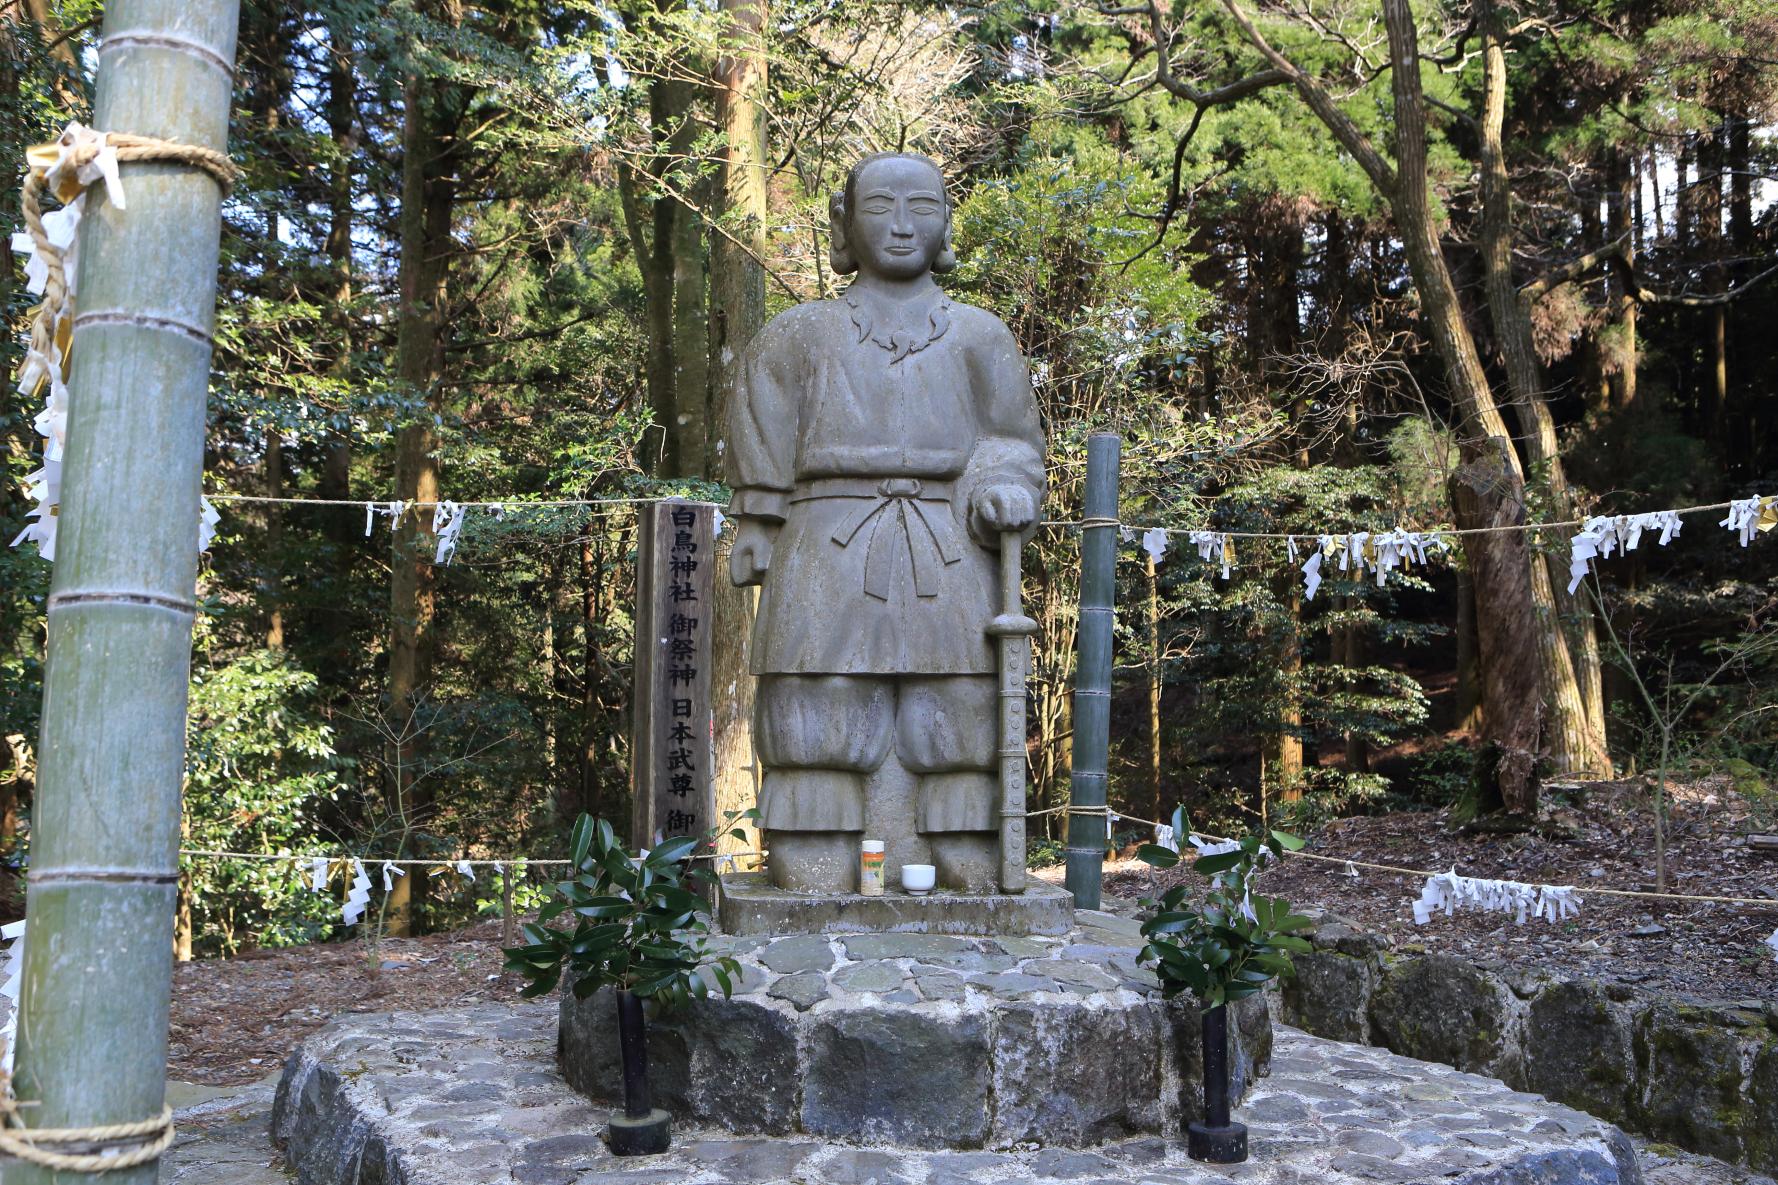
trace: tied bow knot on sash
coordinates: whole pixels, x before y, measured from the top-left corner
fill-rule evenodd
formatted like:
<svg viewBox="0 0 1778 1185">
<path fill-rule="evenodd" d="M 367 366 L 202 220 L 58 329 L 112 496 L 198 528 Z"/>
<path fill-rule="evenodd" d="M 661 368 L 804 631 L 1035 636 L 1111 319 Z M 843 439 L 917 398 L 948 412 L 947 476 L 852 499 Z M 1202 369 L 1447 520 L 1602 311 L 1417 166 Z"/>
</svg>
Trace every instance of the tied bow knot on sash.
<svg viewBox="0 0 1778 1185">
<path fill-rule="evenodd" d="M 865 554 L 863 591 L 869 596 L 886 602 L 889 598 L 897 552 L 905 546 L 914 591 L 920 598 L 937 596 L 935 577 L 939 566 L 957 563 L 962 559 L 954 534 L 954 525 L 948 507 L 951 496 L 949 482 L 924 482 L 915 478 L 898 477 L 881 480 L 871 493 L 849 496 L 872 499 L 845 517 L 831 536 L 834 543 L 848 549 L 869 527 Z"/>
</svg>

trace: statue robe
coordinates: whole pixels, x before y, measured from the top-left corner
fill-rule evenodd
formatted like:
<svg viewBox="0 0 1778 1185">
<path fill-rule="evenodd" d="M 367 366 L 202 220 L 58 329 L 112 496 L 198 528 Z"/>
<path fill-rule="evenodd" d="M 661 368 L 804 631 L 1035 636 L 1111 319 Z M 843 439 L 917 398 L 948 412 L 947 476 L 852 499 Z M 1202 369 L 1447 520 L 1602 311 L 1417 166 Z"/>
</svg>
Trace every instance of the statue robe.
<svg viewBox="0 0 1778 1185">
<path fill-rule="evenodd" d="M 1040 509 L 1044 490 L 1043 435 L 1026 365 L 1007 326 L 986 311 L 935 298 L 926 338 L 873 334 L 868 302 L 844 297 L 797 306 L 773 319 L 749 345 L 729 407 L 726 471 L 734 493 L 730 514 L 780 524 L 755 623 L 751 667 L 754 674 L 977 675 L 994 673 L 996 658 L 984 630 L 998 605 L 998 541 L 973 512 L 978 493 L 1003 484 L 1022 485 Z"/>
</svg>

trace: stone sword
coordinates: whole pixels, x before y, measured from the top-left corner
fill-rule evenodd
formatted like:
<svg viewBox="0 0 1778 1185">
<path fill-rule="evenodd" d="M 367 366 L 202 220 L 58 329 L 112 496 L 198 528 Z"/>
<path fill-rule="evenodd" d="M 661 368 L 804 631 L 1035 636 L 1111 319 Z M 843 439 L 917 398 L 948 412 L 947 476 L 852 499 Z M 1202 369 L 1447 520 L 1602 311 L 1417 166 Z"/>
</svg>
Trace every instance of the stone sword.
<svg viewBox="0 0 1778 1185">
<path fill-rule="evenodd" d="M 1022 893 L 1026 887 L 1026 700 L 1031 636 L 1037 632 L 1037 623 L 1021 611 L 1021 562 L 1022 540 L 1019 532 L 1000 533 L 1000 567 L 1002 612 L 991 620 L 985 632 L 998 639 L 999 696 L 1000 858 L 1000 887 L 1006 894 Z"/>
</svg>

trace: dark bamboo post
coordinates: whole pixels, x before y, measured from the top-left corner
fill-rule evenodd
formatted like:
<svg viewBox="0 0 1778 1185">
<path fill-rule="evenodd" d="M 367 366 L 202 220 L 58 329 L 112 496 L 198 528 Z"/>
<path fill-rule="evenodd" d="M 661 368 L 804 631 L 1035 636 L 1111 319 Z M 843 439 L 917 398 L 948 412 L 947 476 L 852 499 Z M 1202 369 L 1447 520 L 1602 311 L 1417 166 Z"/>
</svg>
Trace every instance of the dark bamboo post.
<svg viewBox="0 0 1778 1185">
<path fill-rule="evenodd" d="M 1079 909 L 1099 909 L 1106 839 L 1107 773 L 1112 660 L 1120 439 L 1114 433 L 1089 436 L 1081 540 L 1080 617 L 1073 711 L 1074 721 L 1070 791 L 1071 810 L 1067 835 L 1065 883 Z"/>
<path fill-rule="evenodd" d="M 48 604 L 48 662 L 45 674 L 15 1089 L 25 1127 L 75 1129 L 147 1122 L 161 1116 L 164 1100 L 191 633 L 194 619 L 199 514 L 220 232 L 218 181 L 199 169 L 169 163 L 125 163 L 121 173 L 128 209 L 112 206 L 102 183 L 90 189 L 80 230 L 80 273 L 57 557 Z M 226 147 L 238 13 L 237 0 L 115 0 L 105 8 L 93 126 L 221 150 Z M 42 1185 L 74 1176 L 38 1166 L 7 1164 L 0 1171 L 8 1185 Z M 106 1175 L 109 1185 L 153 1185 L 158 1165 L 152 1161 Z M 136 1148 L 146 1141 L 126 1139 L 60 1149 L 74 1154 Z"/>
<path fill-rule="evenodd" d="M 1237 1163 L 1247 1160 L 1247 1130 L 1243 1124 L 1231 1122 L 1228 1074 L 1228 1038 L 1227 1007 L 1220 1005 L 1202 1012 L 1202 1056 L 1204 1087 L 1204 1116 L 1203 1121 L 1188 1123 L 1188 1154 L 1191 1158 L 1211 1163 Z"/>
<path fill-rule="evenodd" d="M 628 991 L 618 990 L 616 998 L 624 1099 L 623 1112 L 610 1117 L 607 1139 L 611 1152 L 619 1156 L 649 1155 L 666 1152 L 670 1144 L 670 1115 L 664 1110 L 653 1107 L 648 1081 L 646 1026 L 642 999 Z"/>
</svg>

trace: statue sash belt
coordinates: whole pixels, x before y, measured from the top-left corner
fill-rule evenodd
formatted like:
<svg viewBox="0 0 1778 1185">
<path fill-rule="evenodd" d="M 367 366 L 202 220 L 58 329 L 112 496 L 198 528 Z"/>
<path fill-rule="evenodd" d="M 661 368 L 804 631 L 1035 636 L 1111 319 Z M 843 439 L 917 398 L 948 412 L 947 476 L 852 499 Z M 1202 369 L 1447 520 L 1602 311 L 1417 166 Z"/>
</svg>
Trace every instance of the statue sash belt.
<svg viewBox="0 0 1778 1185">
<path fill-rule="evenodd" d="M 938 571 L 962 559 L 955 517 L 951 509 L 954 481 L 912 478 L 829 477 L 799 482 L 791 496 L 791 503 L 822 499 L 854 499 L 860 504 L 842 517 L 830 538 L 844 550 L 857 545 L 865 549 L 863 592 L 877 600 L 888 601 L 898 558 L 905 554 L 913 589 L 918 597 L 933 597 L 939 593 Z"/>
</svg>

